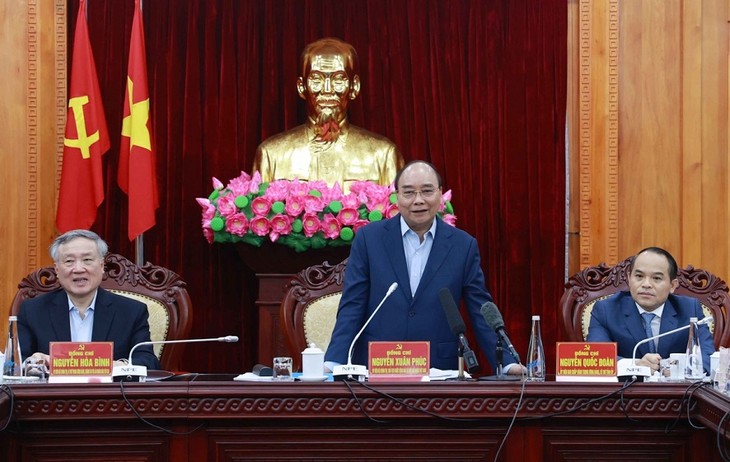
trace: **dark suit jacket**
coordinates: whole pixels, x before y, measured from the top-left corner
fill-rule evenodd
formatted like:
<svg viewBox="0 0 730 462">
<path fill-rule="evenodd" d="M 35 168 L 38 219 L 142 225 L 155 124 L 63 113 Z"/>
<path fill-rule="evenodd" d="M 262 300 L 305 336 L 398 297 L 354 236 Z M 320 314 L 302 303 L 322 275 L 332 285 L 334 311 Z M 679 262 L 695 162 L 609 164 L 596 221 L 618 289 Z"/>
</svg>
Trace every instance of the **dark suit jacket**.
<svg viewBox="0 0 730 462">
<path fill-rule="evenodd" d="M 368 341 L 430 341 L 431 367 L 454 370 L 458 368 L 457 339 L 451 331 L 438 296 L 440 288 L 448 288 L 456 301 L 464 300 L 475 334 L 483 351 L 494 366 L 496 334 L 489 328 L 480 313 L 481 305 L 493 299 L 486 289 L 476 239 L 438 219 L 433 246 L 415 296 L 411 292 L 398 215 L 391 219 L 366 225 L 358 231 L 353 242 L 345 273 L 343 295 L 339 306 L 337 320 L 325 359 L 340 363 L 347 363 L 347 353 L 353 338 L 379 303 L 393 282 L 398 282 L 398 287 L 374 317 L 353 348 L 353 364 L 367 364 Z M 503 365 L 516 362 L 505 350 Z"/>
<path fill-rule="evenodd" d="M 638 341 L 645 339 L 646 335 L 641 317 L 629 291 L 622 291 L 604 300 L 597 302 L 592 310 L 587 341 L 598 342 L 617 342 L 618 357 L 632 358 L 633 349 Z M 660 334 L 689 324 L 689 317 L 705 318 L 699 302 L 695 298 L 670 294 L 664 306 L 660 327 Z M 663 358 L 668 358 L 671 353 L 685 353 L 688 341 L 688 329 L 658 339 L 658 354 Z M 706 373 L 710 374 L 710 356 L 714 351 L 713 339 L 706 324 L 698 327 L 703 358 L 703 366 Z M 637 350 L 636 357 L 640 358 L 650 352 L 648 344 L 642 344 Z"/>
<path fill-rule="evenodd" d="M 135 344 L 150 340 L 147 306 L 143 303 L 99 288 L 96 299 L 92 335 L 92 341 L 114 341 L 114 359 L 128 358 L 130 350 Z M 59 290 L 24 301 L 21 305 L 18 317 L 18 333 L 23 359 L 37 352 L 48 354 L 50 341 L 71 341 L 71 334 L 67 293 L 63 290 Z M 160 369 L 159 363 L 150 344 L 136 348 L 132 360 L 133 364 L 146 366 L 150 369 Z"/>
</svg>

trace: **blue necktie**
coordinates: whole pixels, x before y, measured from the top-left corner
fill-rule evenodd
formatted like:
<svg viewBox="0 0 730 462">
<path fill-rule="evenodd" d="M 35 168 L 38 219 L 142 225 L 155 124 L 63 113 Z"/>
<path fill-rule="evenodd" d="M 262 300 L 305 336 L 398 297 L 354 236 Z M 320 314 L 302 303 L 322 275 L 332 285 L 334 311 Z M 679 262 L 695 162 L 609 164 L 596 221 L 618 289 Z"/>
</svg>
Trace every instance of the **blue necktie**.
<svg viewBox="0 0 730 462">
<path fill-rule="evenodd" d="M 651 323 L 656 314 L 645 312 L 641 314 L 643 318 L 645 326 L 645 330 L 647 338 L 653 337 L 653 335 L 651 327 Z M 656 348 L 655 341 L 653 340 L 648 342 L 649 348 L 651 353 L 656 353 Z"/>
</svg>

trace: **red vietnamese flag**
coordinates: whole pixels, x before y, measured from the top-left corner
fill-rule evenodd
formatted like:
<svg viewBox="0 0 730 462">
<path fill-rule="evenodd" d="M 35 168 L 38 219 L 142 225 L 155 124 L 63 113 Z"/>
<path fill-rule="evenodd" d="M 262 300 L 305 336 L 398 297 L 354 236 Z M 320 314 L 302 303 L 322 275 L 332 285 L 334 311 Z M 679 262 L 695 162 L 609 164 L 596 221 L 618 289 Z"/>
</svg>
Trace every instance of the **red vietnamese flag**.
<svg viewBox="0 0 730 462">
<path fill-rule="evenodd" d="M 71 80 L 64 143 L 61 177 L 56 222 L 57 231 L 64 232 L 78 228 L 89 229 L 96 219 L 97 209 L 104 199 L 104 190 L 102 168 L 102 155 L 109 149 L 110 145 L 107 128 L 92 50 L 90 44 L 86 20 L 86 0 L 80 0 L 75 31 L 71 72 Z"/>
<path fill-rule="evenodd" d="M 143 25 L 140 4 L 140 0 L 135 0 L 135 9 L 131 32 L 128 68 L 128 74 L 124 104 L 122 133 L 120 151 L 120 159 L 117 180 L 120 187 L 129 197 L 129 212 L 128 233 L 129 239 L 133 240 L 145 231 L 155 225 L 155 211 L 159 205 L 155 161 L 152 144 L 150 116 L 150 105 L 148 88 Z"/>
</svg>

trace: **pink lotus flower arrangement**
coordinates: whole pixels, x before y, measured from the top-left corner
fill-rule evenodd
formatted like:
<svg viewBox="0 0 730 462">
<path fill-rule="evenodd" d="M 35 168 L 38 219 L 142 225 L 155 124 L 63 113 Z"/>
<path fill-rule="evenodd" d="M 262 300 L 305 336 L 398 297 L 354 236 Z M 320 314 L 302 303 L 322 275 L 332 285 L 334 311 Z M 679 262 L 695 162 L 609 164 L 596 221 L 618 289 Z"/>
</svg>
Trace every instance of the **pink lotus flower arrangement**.
<svg viewBox="0 0 730 462">
<path fill-rule="evenodd" d="M 383 186 L 367 181 L 353 182 L 348 194 L 344 194 L 338 183 L 331 187 L 322 181 L 279 180 L 268 183 L 262 182 L 258 171 L 251 176 L 243 171 L 240 176 L 233 179 L 225 187 L 217 178 L 213 178 L 214 190 L 208 198 L 196 198 L 202 209 L 202 226 L 204 235 L 209 242 L 242 242 L 261 247 L 265 239 L 288 246 L 299 252 L 312 248 L 349 245 L 358 229 L 367 223 L 393 217 L 398 213 L 396 194 L 393 186 Z M 440 214 L 446 222 L 453 226 L 456 220 L 450 200 L 452 195 L 450 190 L 442 195 Z"/>
</svg>

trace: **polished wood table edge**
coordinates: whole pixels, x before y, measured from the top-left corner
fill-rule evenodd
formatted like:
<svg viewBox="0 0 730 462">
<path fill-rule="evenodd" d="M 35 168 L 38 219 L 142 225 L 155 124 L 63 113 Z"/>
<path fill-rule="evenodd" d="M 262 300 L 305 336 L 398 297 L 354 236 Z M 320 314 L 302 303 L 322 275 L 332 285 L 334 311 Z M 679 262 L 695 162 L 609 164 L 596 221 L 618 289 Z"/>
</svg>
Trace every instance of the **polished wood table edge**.
<svg viewBox="0 0 730 462">
<path fill-rule="evenodd" d="M 158 419 L 244 419 L 275 420 L 284 418 L 297 419 L 367 419 L 363 411 L 373 418 L 386 418 L 390 421 L 401 419 L 433 419 L 429 413 L 451 419 L 494 420 L 512 418 L 522 390 L 521 383 L 465 382 L 398 383 L 367 384 L 333 382 L 315 383 L 275 383 L 216 381 L 160 382 L 113 384 L 26 384 L 9 386 L 14 396 L 14 420 L 103 419 L 138 418 L 125 402 L 122 392 L 141 416 Z M 684 410 L 689 402 L 691 414 L 716 424 L 730 406 L 728 398 L 704 388 L 693 391 L 689 401 L 685 395 L 690 384 L 634 384 L 620 392 L 622 384 L 546 383 L 526 383 L 518 418 L 627 419 L 668 419 Z M 7 406 L 7 394 L 0 395 L 0 410 Z"/>
<path fill-rule="evenodd" d="M 725 440 L 730 439 L 730 397 L 712 389 L 711 387 L 704 387 L 698 390 L 692 400 L 696 402 L 696 406 L 692 406 L 694 411 L 691 415 L 694 423 L 708 427 L 716 432 L 720 432 Z"/>
</svg>

